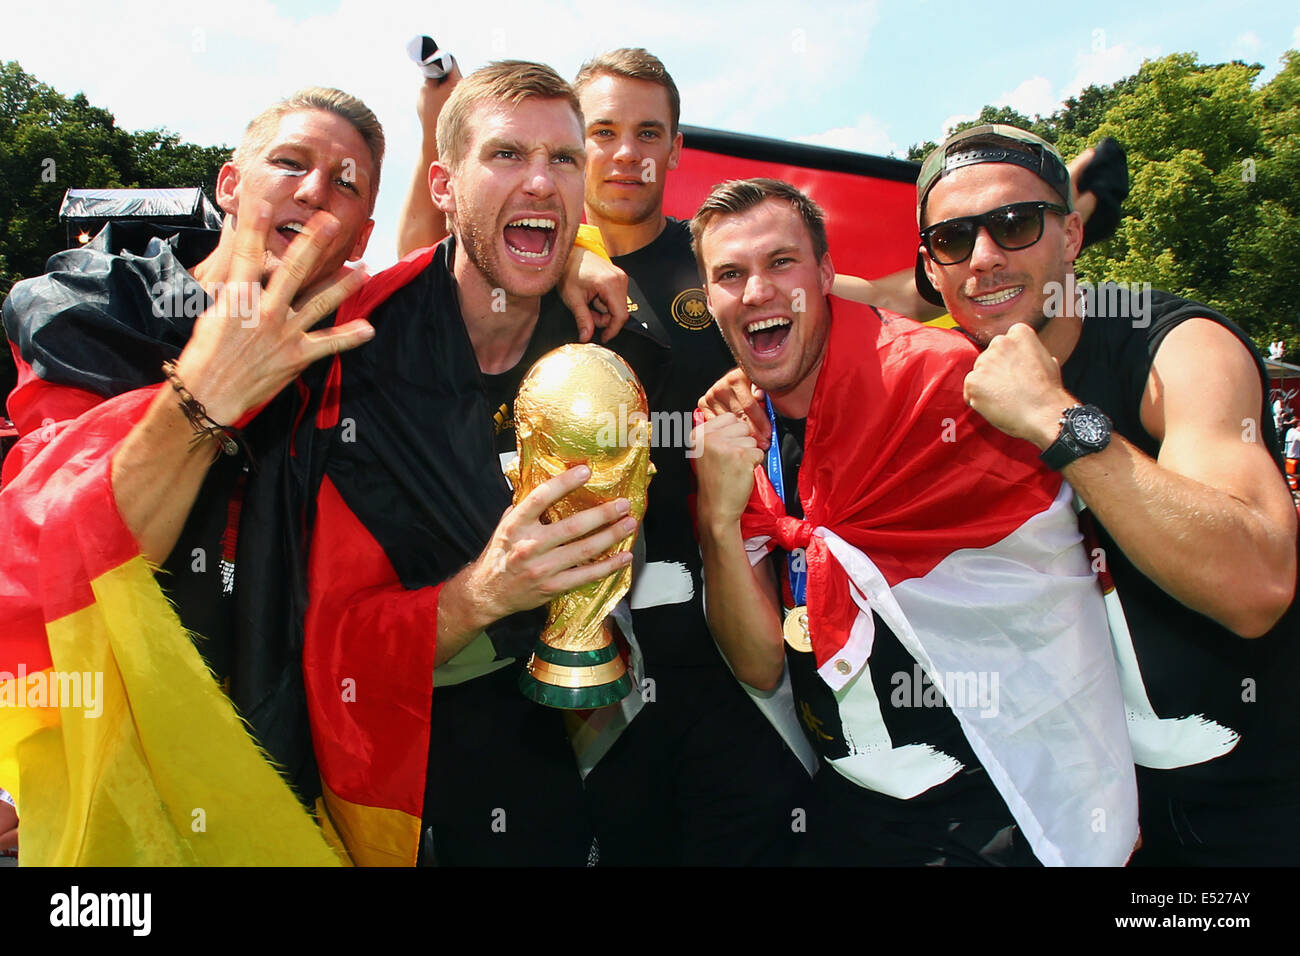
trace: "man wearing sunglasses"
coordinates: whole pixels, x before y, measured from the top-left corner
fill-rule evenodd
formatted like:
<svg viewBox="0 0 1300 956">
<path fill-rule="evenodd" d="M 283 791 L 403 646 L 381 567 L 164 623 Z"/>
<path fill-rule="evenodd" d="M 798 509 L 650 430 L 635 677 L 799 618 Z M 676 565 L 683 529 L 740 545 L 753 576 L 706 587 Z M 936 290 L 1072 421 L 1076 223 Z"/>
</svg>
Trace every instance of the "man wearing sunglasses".
<svg viewBox="0 0 1300 956">
<path fill-rule="evenodd" d="M 926 275 L 961 328 L 985 349 L 965 383 L 965 400 L 999 430 L 1037 445 L 1046 464 L 1062 472 L 1096 520 L 1095 567 L 1115 584 L 1107 599 L 1138 775 L 1144 847 L 1134 861 L 1155 865 L 1300 864 L 1300 719 L 1291 697 L 1300 673 L 1300 620 L 1296 608 L 1296 513 L 1280 471 L 1275 430 L 1266 406 L 1267 384 L 1261 359 L 1246 334 L 1213 309 L 1161 292 L 1130 293 L 1106 285 L 1090 296 L 1075 295 L 1073 264 L 1082 243 L 1083 226 L 1070 204 L 1069 174 L 1055 149 L 1036 136 L 1012 127 L 986 125 L 954 135 L 926 157 L 918 183 L 918 217 Z"/>
</svg>

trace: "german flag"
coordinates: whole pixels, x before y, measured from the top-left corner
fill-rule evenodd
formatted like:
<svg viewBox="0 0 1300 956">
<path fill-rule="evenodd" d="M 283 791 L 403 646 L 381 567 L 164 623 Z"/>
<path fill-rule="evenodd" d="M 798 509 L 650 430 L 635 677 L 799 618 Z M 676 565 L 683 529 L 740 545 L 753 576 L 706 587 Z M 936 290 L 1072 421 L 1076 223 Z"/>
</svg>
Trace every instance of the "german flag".
<svg viewBox="0 0 1300 956">
<path fill-rule="evenodd" d="M 215 681 L 117 511 L 108 473 L 115 449 L 154 398 L 156 387 L 131 390 L 80 415 L 74 426 L 53 424 L 27 436 L 5 463 L 10 480 L 0 495 L 0 522 L 7 544 L 6 570 L 0 581 L 0 613 L 6 624 L 0 645 L 0 784 L 15 796 L 21 820 L 21 860 L 24 865 L 338 865 L 340 858 L 289 787 L 260 751 L 233 705 Z"/>
<path fill-rule="evenodd" d="M 374 653 L 368 632 L 343 632 L 336 646 L 315 645 L 304 675 L 307 532 L 313 524 L 330 426 L 338 425 L 338 363 L 319 363 L 267 405 L 243 430 L 246 456 L 213 463 L 177 545 L 161 569 L 148 566 L 116 508 L 109 477 L 112 457 L 162 386 L 161 362 L 178 358 L 206 299 L 187 269 L 213 251 L 218 233 L 142 223 L 110 223 L 90 244 L 52 256 L 44 275 L 18 283 L 4 304 L 4 322 L 20 378 L 7 406 L 23 438 L 7 455 L 0 485 L 0 530 L 7 547 L 0 595 L 0 785 L 19 797 L 24 864 L 313 864 L 414 862 L 426 744 L 393 714 L 416 712 L 427 729 L 432 665 L 422 680 L 407 681 L 408 669 Z M 394 807 L 414 810 L 403 821 L 400 853 L 371 854 L 374 828 L 321 802 L 323 793 L 389 818 Z M 350 778 L 336 769 L 358 751 L 364 763 Z M 336 670 L 360 686 L 357 695 L 334 680 Z M 157 310 L 158 300 L 199 306 Z M 195 566 L 194 555 L 212 555 L 211 566 Z M 371 303 L 383 282 L 357 299 Z M 356 845 L 348 857 L 340 832 Z"/>
<path fill-rule="evenodd" d="M 306 610 L 303 673 L 322 788 L 321 820 L 339 834 L 354 863 L 365 866 L 413 866 L 417 860 L 427 769 L 432 700 L 438 587 L 407 588 L 401 584 L 389 556 L 343 500 L 328 477 L 321 476 L 309 513 L 312 530 L 308 578 L 311 600 Z M 413 252 L 395 266 L 375 276 L 340 308 L 336 324 L 366 317 L 427 267 L 436 250 L 429 248 Z M 322 397 L 308 428 L 314 431 L 299 448 L 318 448 L 340 425 L 342 362 L 335 356 L 322 383 L 315 389 Z"/>
<path fill-rule="evenodd" d="M 919 243 L 916 222 L 916 184 L 920 163 L 843 150 L 683 125 L 684 145 L 679 165 L 666 180 L 664 202 L 666 214 L 689 220 L 715 185 L 729 179 L 768 177 L 789 182 L 815 200 L 825 212 L 828 241 L 838 273 L 871 278 L 913 268 Z"/>
</svg>

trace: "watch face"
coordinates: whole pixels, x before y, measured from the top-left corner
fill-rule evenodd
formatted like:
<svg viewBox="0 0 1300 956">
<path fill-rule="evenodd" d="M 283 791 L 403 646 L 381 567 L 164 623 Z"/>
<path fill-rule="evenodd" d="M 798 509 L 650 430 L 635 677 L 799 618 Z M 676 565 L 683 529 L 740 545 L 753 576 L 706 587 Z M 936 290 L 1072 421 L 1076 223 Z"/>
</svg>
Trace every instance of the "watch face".
<svg viewBox="0 0 1300 956">
<path fill-rule="evenodd" d="M 1105 446 L 1110 434 L 1110 429 L 1106 420 L 1100 413 L 1093 409 L 1087 407 L 1074 410 L 1074 414 L 1070 416 L 1070 428 L 1079 442 L 1095 448 Z"/>
</svg>

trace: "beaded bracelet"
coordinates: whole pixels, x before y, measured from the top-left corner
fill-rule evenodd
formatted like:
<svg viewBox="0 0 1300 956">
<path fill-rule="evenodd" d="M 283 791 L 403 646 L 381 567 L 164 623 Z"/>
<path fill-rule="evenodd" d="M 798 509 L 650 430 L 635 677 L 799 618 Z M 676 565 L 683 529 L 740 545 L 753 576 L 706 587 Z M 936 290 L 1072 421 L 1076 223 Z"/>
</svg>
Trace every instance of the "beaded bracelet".
<svg viewBox="0 0 1300 956">
<path fill-rule="evenodd" d="M 235 430 L 229 427 L 218 424 L 209 417 L 203 405 L 191 394 L 177 375 L 175 363 L 169 361 L 163 363 L 162 370 L 173 389 L 180 398 L 178 405 L 196 432 L 191 444 L 196 444 L 206 437 L 212 437 L 218 442 L 221 453 L 231 456 L 239 454 L 239 446 L 232 434 Z"/>
</svg>

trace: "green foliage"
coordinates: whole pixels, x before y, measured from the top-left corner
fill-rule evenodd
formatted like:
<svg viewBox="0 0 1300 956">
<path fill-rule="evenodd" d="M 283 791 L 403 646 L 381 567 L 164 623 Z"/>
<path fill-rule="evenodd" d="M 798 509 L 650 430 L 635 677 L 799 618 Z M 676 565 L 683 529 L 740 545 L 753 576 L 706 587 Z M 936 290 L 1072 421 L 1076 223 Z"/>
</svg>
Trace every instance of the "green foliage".
<svg viewBox="0 0 1300 956">
<path fill-rule="evenodd" d="M 914 162 L 922 162 L 928 153 L 936 147 L 937 143 L 933 141 L 923 141 L 908 148 L 906 156 L 907 159 Z"/>
<path fill-rule="evenodd" d="M 1127 150 L 1132 188 L 1124 207 L 1126 215 L 1113 239 L 1089 249 L 1078 261 L 1079 273 L 1089 279 L 1141 282 L 1204 302 L 1239 322 L 1265 350 L 1274 338 L 1286 341 L 1290 357 L 1300 355 L 1300 127 L 1300 52 L 1288 51 L 1281 72 L 1265 85 L 1256 84 L 1263 66 L 1242 63 L 1200 64 L 1194 54 L 1182 53 L 1146 62 L 1137 74 L 1105 87 L 1090 86 L 1049 117 L 1026 118 L 1005 107 L 985 107 L 977 122 L 1012 122 L 1053 141 L 1067 159 L 1107 136 L 1114 136 Z M 913 146 L 908 158 L 919 159 L 935 144 Z"/>
<path fill-rule="evenodd" d="M 976 126 L 990 124 L 1002 124 L 1011 125 L 1030 130 L 1054 142 L 1056 136 L 1048 134 L 1052 131 L 1039 117 L 1033 120 L 1009 107 L 985 106 L 976 119 L 957 123 L 946 131 L 946 136 Z M 907 159 L 914 161 L 922 161 L 927 154 L 938 145 L 934 142 L 927 141 L 908 148 Z"/>
<path fill-rule="evenodd" d="M 1239 63 L 1202 65 L 1191 54 L 1177 54 L 1146 63 L 1109 107 L 1089 141 L 1114 135 L 1127 149 L 1134 185 L 1115 239 L 1083 255 L 1079 268 L 1093 278 L 1141 281 L 1202 301 L 1239 322 L 1264 349 L 1271 340 L 1282 337 L 1292 355 L 1300 353 L 1300 260 L 1294 246 L 1300 239 L 1300 157 L 1296 137 L 1300 130 L 1300 57 L 1289 51 L 1282 72 L 1267 84 L 1255 87 L 1262 66 Z"/>
<path fill-rule="evenodd" d="M 6 145 L 0 153 L 0 298 L 21 278 L 42 273 L 46 258 L 65 247 L 65 233 L 57 211 L 67 188 L 175 187 L 198 186 L 211 190 L 221 165 L 230 155 L 228 146 L 205 147 L 181 142 L 177 135 L 163 130 L 132 132 L 118 128 L 111 112 L 91 105 L 81 92 L 68 98 L 24 71 L 17 62 L 0 63 L 0 141 Z"/>
</svg>

